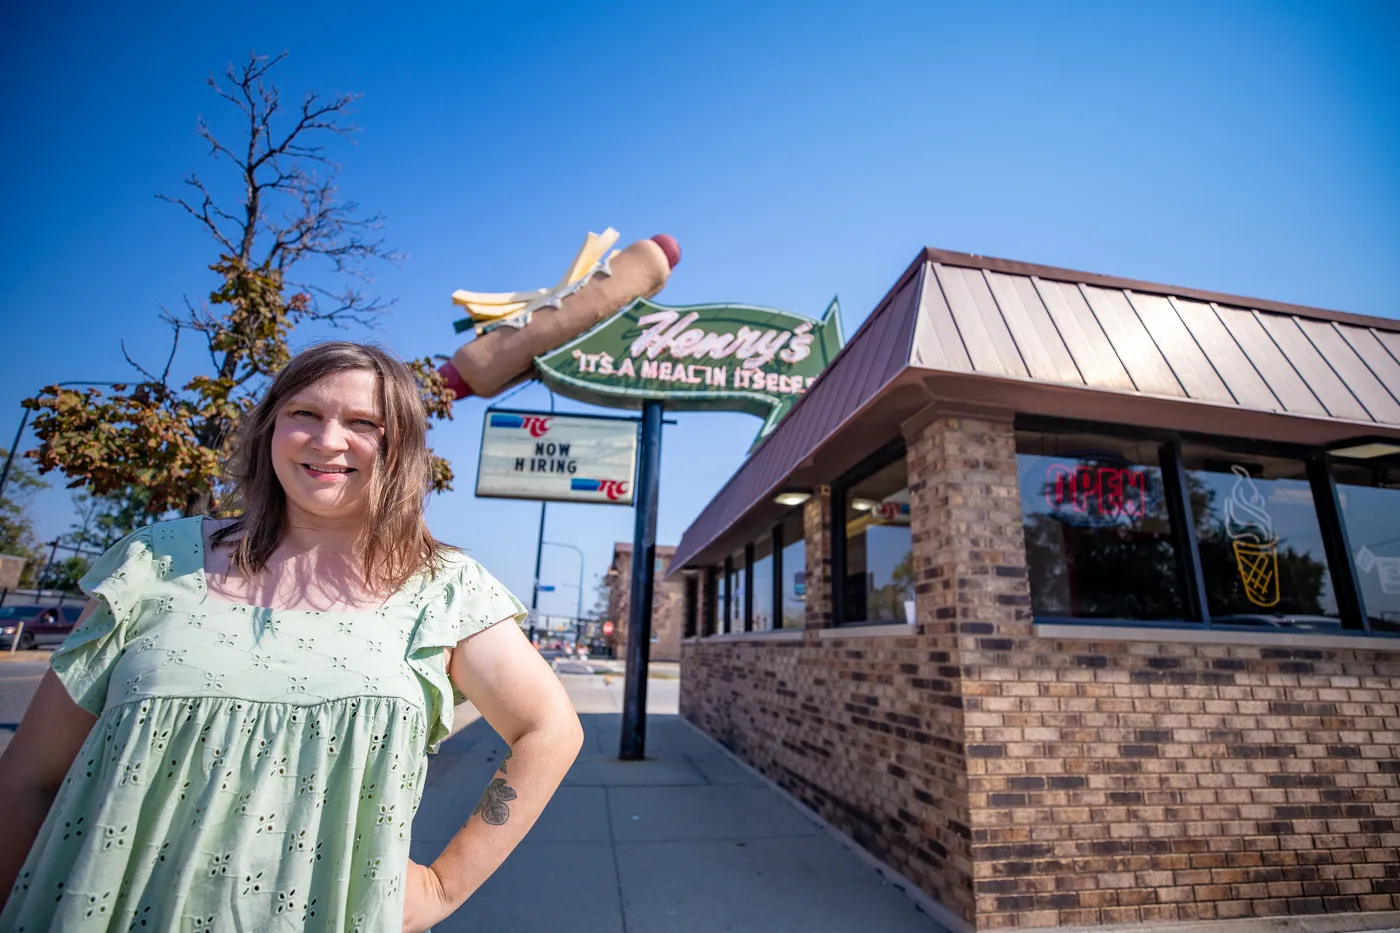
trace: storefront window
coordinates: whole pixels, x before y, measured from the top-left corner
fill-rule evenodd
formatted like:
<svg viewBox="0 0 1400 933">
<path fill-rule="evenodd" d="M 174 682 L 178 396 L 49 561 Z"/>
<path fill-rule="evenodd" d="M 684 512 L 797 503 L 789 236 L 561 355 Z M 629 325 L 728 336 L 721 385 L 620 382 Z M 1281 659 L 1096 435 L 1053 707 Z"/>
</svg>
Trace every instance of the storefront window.
<svg viewBox="0 0 1400 933">
<path fill-rule="evenodd" d="M 1183 445 L 1183 458 L 1199 545 L 1208 612 L 1216 625 L 1248 625 L 1295 630 L 1341 630 L 1319 520 L 1303 460 L 1233 452 L 1197 444 Z"/>
<path fill-rule="evenodd" d="M 1156 443 L 1091 434 L 1017 431 L 1017 464 L 1033 613 L 1038 618 L 1153 620 L 1180 620 L 1183 616 L 1176 560 Z"/>
<path fill-rule="evenodd" d="M 754 543 L 752 583 L 753 588 L 752 605 L 752 629 L 758 631 L 773 629 L 773 567 L 772 538 L 766 535 Z"/>
<path fill-rule="evenodd" d="M 845 577 L 843 622 L 891 622 L 912 623 L 914 616 L 914 578 L 911 545 L 910 516 L 906 460 L 902 457 L 844 489 L 845 557 Z"/>
<path fill-rule="evenodd" d="M 1390 463 L 1368 464 L 1336 461 L 1334 471 L 1342 516 L 1363 601 L 1373 632 L 1400 632 L 1400 464 Z"/>
<path fill-rule="evenodd" d="M 744 550 L 740 549 L 732 555 L 730 565 L 732 569 L 728 591 L 730 602 L 728 614 L 730 632 L 740 632 L 745 630 L 745 559 Z"/>
<path fill-rule="evenodd" d="M 802 628 L 805 622 L 806 565 L 804 531 L 802 514 L 800 510 L 789 515 L 782 525 L 782 536 L 783 546 L 781 554 L 782 582 L 782 628 Z"/>
</svg>

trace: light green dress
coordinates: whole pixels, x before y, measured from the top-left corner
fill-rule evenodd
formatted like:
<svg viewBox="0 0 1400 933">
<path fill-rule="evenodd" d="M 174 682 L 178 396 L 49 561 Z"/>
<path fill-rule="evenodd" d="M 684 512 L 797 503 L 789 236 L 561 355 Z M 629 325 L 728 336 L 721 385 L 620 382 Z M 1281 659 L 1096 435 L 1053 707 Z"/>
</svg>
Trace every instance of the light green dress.
<svg viewBox="0 0 1400 933">
<path fill-rule="evenodd" d="M 153 524 L 118 543 L 98 561 L 81 585 L 101 606 L 53 655 L 52 667 L 77 702 L 99 718 L 68 773 L 0 917 L 0 929 L 9 933 L 52 931 L 399 931 L 412 820 L 423 790 L 427 756 L 451 730 L 454 693 L 445 671 L 444 649 L 500 620 L 523 618 L 524 607 L 474 561 L 453 551 L 448 570 L 434 579 L 416 578 L 376 610 L 337 612 L 267 609 L 230 603 L 207 592 L 200 518 Z"/>
</svg>

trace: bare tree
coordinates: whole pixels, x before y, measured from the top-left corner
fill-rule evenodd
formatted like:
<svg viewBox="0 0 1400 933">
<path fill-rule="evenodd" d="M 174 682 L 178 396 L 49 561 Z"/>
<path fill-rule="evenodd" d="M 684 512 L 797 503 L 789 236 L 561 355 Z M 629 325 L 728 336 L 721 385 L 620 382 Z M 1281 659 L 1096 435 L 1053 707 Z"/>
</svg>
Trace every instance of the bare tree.
<svg viewBox="0 0 1400 933">
<path fill-rule="evenodd" d="M 201 118 L 198 129 L 217 164 L 232 168 L 240 194 L 237 205 L 224 205 L 198 174 L 188 176 L 184 196 L 158 195 L 194 217 L 216 245 L 217 259 L 209 267 L 221 280 L 205 302 L 185 301 L 183 310 L 161 314 L 173 331 L 171 353 L 158 376 L 122 352 L 141 377 L 132 387 L 116 386 L 112 393 L 49 388 L 24 404 L 37 411 L 34 428 L 41 445 L 32 455 L 43 472 L 60 468 L 77 485 L 103 496 L 134 487 L 149 491 L 152 514 L 174 509 L 197 515 L 216 506 L 219 452 L 260 388 L 289 358 L 289 332 L 303 320 L 370 326 L 391 304 L 363 292 L 373 262 L 399 258 L 379 239 L 380 215 L 363 215 L 357 202 L 340 200 L 335 182 L 339 166 L 330 160 L 325 145 L 357 131 L 347 120 L 357 94 L 327 98 L 309 92 L 295 108 L 285 108 L 268 75 L 286 56 L 272 57 L 251 56 L 242 67 L 230 66 L 222 79 L 209 78 L 209 86 L 240 113 L 238 135 L 227 143 Z M 170 369 L 184 331 L 198 334 L 207 347 L 210 369 L 177 389 L 169 384 Z M 430 358 L 412 361 L 422 387 L 425 407 L 432 418 L 451 418 L 451 395 Z M 437 489 L 450 489 L 451 466 L 437 458 L 434 475 Z"/>
</svg>

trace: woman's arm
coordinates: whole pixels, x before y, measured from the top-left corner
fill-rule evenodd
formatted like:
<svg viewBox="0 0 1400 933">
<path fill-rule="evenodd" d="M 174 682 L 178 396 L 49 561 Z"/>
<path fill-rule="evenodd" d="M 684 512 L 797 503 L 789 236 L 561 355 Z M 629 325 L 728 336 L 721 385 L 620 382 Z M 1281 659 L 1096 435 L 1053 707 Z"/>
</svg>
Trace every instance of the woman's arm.
<svg viewBox="0 0 1400 933">
<path fill-rule="evenodd" d="M 519 629 L 507 619 L 459 643 L 452 651 L 449 666 L 450 678 L 510 747 L 477 807 L 429 869 L 410 865 L 404 930 L 420 930 L 443 919 L 462 904 L 496 870 L 535 822 L 576 758 L 584 738 L 578 717 L 560 681 Z M 421 902 L 413 889 L 426 887 L 429 901 L 437 898 L 441 909 L 411 917 Z"/>
<path fill-rule="evenodd" d="M 46 672 L 11 742 L 0 758 L 0 825 L 6 828 L 0 836 L 0 908 L 4 904 L 55 797 L 73 761 L 96 721 L 93 715 L 77 705 L 51 669 Z M 97 605 L 90 601 L 77 624 L 86 620 Z"/>
</svg>

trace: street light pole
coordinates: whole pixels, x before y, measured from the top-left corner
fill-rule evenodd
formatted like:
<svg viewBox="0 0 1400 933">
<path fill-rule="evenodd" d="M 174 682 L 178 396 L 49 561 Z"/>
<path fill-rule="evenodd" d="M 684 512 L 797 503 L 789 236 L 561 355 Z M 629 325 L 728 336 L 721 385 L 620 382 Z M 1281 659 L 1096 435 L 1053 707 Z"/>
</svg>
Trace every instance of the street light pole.
<svg viewBox="0 0 1400 933">
<path fill-rule="evenodd" d="M 578 597 L 576 613 L 575 638 L 575 647 L 578 648 L 582 622 L 582 601 L 585 560 L 583 552 L 579 547 L 570 544 L 545 541 L 545 545 L 571 549 L 577 553 L 580 559 L 578 583 Z"/>
<path fill-rule="evenodd" d="M 3 498 L 4 490 L 9 478 L 14 458 L 28 420 L 30 410 L 26 405 L 23 409 L 22 418 L 14 439 L 9 449 L 3 466 L 0 470 L 0 498 Z M 77 380 L 54 383 L 54 387 L 63 387 L 80 385 L 85 386 L 108 386 L 123 385 L 125 383 Z"/>
</svg>

